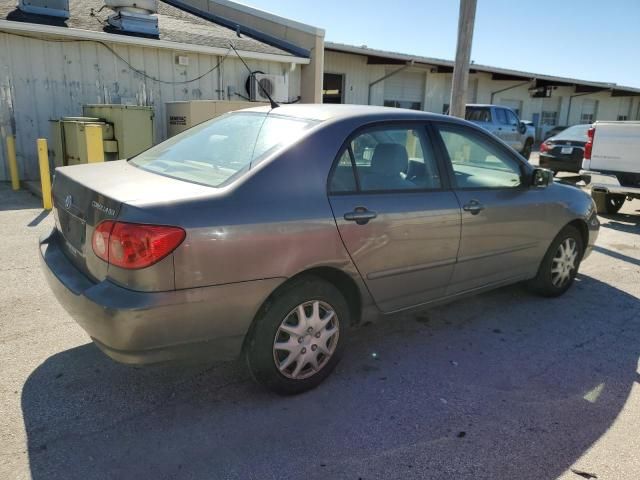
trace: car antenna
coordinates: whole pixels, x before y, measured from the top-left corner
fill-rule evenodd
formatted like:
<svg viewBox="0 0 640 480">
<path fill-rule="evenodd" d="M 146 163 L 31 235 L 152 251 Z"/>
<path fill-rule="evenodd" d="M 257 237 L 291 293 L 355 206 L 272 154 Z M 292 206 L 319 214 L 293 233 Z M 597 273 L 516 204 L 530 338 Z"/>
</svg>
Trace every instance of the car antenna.
<svg viewBox="0 0 640 480">
<path fill-rule="evenodd" d="M 256 80 L 256 83 L 259 87 L 264 95 L 269 99 L 272 110 L 281 106 L 271 97 L 271 96 L 260 82 Z M 253 77 L 255 81 L 255 75 L 247 64 L 243 58 L 236 49 L 233 44 L 230 44 L 230 47 L 235 53 L 247 69 L 249 71 L 250 77 Z"/>
</svg>

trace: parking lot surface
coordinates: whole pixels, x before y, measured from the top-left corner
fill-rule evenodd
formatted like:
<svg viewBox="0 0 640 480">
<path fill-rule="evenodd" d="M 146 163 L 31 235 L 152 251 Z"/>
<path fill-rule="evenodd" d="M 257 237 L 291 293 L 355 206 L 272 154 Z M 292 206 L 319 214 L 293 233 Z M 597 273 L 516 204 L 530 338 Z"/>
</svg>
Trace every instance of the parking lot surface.
<svg viewBox="0 0 640 480">
<path fill-rule="evenodd" d="M 104 356 L 55 300 L 38 268 L 37 237 L 52 227 L 52 216 L 39 208 L 39 201 L 24 191 L 13 193 L 5 184 L 0 185 L 0 390 L 0 479 L 189 478 L 224 479 L 408 479 L 412 478 L 499 479 L 638 479 L 640 467 L 640 201 L 626 204 L 620 214 L 604 218 L 597 249 L 584 263 L 576 284 L 562 299 L 541 299 L 518 285 L 415 314 L 400 316 L 353 331 L 342 362 L 332 376 L 316 390 L 290 399 L 274 396 L 252 383 L 241 363 L 173 365 L 138 368 L 118 365 Z"/>
</svg>

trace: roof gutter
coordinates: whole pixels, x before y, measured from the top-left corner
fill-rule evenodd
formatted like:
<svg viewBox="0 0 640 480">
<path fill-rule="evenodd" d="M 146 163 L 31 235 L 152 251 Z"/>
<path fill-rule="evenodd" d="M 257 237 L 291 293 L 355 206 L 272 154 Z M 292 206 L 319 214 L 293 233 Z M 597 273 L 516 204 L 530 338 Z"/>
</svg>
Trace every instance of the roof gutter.
<svg viewBox="0 0 640 480">
<path fill-rule="evenodd" d="M 178 0 L 165 0 L 166 3 L 197 16 L 224 26 L 233 30 L 241 34 L 245 34 L 258 40 L 271 45 L 288 51 L 295 55 L 302 57 L 309 57 L 311 52 L 292 43 L 268 34 L 253 28 L 248 27 L 231 20 L 193 6 L 184 1 Z M 240 4 L 237 4 L 232 8 L 251 8 Z M 323 36 L 325 31 L 319 30 Z"/>
<path fill-rule="evenodd" d="M 228 49 L 217 47 L 180 43 L 134 36 L 116 35 L 103 32 L 98 32 L 78 29 L 18 22 L 5 20 L 0 20 L 0 32 L 17 33 L 32 36 L 36 39 L 47 40 L 41 35 L 81 40 L 89 40 L 108 43 L 134 45 L 134 46 L 199 53 L 215 56 L 223 56 L 228 53 Z M 303 64 L 310 64 L 309 58 L 238 50 L 244 58 L 284 63 Z"/>
<path fill-rule="evenodd" d="M 395 70 L 375 80 L 369 84 L 368 91 L 368 105 L 371 105 L 372 87 L 381 82 L 397 74 L 414 65 L 414 61 L 410 59 L 406 64 Z"/>
<path fill-rule="evenodd" d="M 577 97 L 591 95 L 604 92 L 610 89 L 601 89 L 603 90 L 599 90 L 591 92 L 585 92 L 576 94 L 569 96 L 569 101 L 566 119 L 566 125 L 569 125 L 570 113 L 571 115 L 572 101 L 574 97 Z"/>
<path fill-rule="evenodd" d="M 495 95 L 499 93 L 523 86 L 531 83 L 532 80 L 528 80 L 525 82 L 519 83 L 515 85 L 505 88 L 492 92 L 491 91 L 490 104 L 493 104 L 494 98 Z"/>
</svg>

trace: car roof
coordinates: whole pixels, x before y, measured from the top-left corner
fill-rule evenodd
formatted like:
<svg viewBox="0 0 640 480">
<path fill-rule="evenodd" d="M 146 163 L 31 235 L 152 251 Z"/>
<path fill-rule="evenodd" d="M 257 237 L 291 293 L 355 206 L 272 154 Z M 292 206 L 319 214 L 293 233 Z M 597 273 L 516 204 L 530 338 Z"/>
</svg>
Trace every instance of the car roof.
<svg viewBox="0 0 640 480">
<path fill-rule="evenodd" d="M 273 114 L 304 119 L 323 121 L 330 120 L 362 118 L 360 119 L 375 118 L 382 118 L 392 120 L 455 120 L 459 120 L 452 117 L 437 114 L 414 110 L 389 107 L 358 105 L 334 104 L 285 104 L 273 110 L 267 106 L 250 108 L 242 111 L 249 112 L 259 112 L 264 113 L 272 111 Z"/>
</svg>

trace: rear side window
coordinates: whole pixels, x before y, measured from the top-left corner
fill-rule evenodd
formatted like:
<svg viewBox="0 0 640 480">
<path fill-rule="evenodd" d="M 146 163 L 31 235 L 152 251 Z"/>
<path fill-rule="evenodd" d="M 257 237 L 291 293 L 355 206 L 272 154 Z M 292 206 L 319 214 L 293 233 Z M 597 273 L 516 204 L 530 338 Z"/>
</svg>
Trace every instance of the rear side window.
<svg viewBox="0 0 640 480">
<path fill-rule="evenodd" d="M 480 122 L 484 122 L 488 123 L 492 122 L 491 112 L 489 108 L 485 107 L 467 107 L 466 112 L 466 119 L 470 121 Z"/>
<path fill-rule="evenodd" d="M 301 137 L 306 130 L 317 123 L 313 121 L 264 113 L 240 112 L 217 118 L 188 130 L 150 149 L 131 160 L 131 164 L 148 171 L 183 180 L 215 187 L 221 186 L 249 169 L 265 157 L 293 143 Z"/>
<path fill-rule="evenodd" d="M 440 177 L 433 152 L 427 143 L 421 128 L 389 127 L 378 127 L 361 132 L 352 139 L 342 153 L 334 170 L 330 184 L 330 191 L 334 193 L 357 192 L 378 192 L 422 190 L 437 189 L 441 187 Z"/>
</svg>

